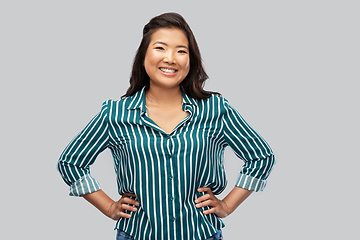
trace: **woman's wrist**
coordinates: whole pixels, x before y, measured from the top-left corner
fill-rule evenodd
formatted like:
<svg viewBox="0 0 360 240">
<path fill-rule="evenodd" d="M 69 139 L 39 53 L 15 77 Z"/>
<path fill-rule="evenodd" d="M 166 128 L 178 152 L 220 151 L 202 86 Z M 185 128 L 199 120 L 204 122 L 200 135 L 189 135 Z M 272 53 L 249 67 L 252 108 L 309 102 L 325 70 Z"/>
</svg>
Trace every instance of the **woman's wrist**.
<svg viewBox="0 0 360 240">
<path fill-rule="evenodd" d="M 229 215 L 236 210 L 236 209 L 246 198 L 250 196 L 253 191 L 252 191 L 235 186 L 229 194 L 222 200 L 226 206 L 225 209 L 226 209 L 227 215 Z"/>
<path fill-rule="evenodd" d="M 112 207 L 114 206 L 115 202 L 114 200 L 110 205 L 108 209 L 107 214 L 104 215 L 106 215 L 110 218 L 112 218 L 113 212 L 113 208 Z"/>
<path fill-rule="evenodd" d="M 111 218 L 111 214 L 110 212 L 111 206 L 115 203 L 106 193 L 101 190 L 95 192 L 83 195 L 81 196 L 84 198 L 90 203 L 94 206 L 105 215 Z"/>
</svg>

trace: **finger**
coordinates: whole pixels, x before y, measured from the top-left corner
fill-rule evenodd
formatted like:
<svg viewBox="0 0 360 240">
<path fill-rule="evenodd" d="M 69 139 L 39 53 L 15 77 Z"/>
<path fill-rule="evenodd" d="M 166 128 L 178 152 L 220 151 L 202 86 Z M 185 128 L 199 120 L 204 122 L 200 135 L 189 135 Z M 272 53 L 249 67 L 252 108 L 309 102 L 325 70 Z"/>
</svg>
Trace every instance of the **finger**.
<svg viewBox="0 0 360 240">
<path fill-rule="evenodd" d="M 211 192 L 212 194 L 212 192 L 211 188 L 207 187 L 201 187 L 196 190 L 199 192 Z"/>
<path fill-rule="evenodd" d="M 119 216 L 123 218 L 131 218 L 131 214 L 128 214 L 123 212 L 119 212 Z"/>
<path fill-rule="evenodd" d="M 122 196 L 129 196 L 136 197 L 135 193 L 126 193 L 122 194 Z"/>
<path fill-rule="evenodd" d="M 123 202 L 129 204 L 136 205 L 134 206 L 139 206 L 140 205 L 139 202 L 131 198 L 125 197 L 124 199 L 123 197 Z"/>
<path fill-rule="evenodd" d="M 136 212 L 137 210 L 137 208 L 129 205 L 127 204 L 122 204 L 121 207 L 123 210 L 128 210 L 129 211 Z"/>
<path fill-rule="evenodd" d="M 133 196 L 131 197 L 135 197 L 137 196 L 133 193 L 125 193 L 123 194 L 122 195 L 122 196 L 126 197 Z"/>
<path fill-rule="evenodd" d="M 211 209 L 204 210 L 203 213 L 205 215 L 212 214 L 210 213 L 215 213 L 216 211 L 216 209 L 214 208 L 209 208 Z"/>
<path fill-rule="evenodd" d="M 208 194 L 206 194 L 202 196 L 196 199 L 195 198 L 195 203 L 199 203 L 207 200 L 210 199 L 210 195 Z"/>
<path fill-rule="evenodd" d="M 207 200 L 205 201 L 204 201 L 195 205 L 198 209 L 199 208 L 208 206 L 212 206 L 213 201 L 211 200 Z"/>
</svg>

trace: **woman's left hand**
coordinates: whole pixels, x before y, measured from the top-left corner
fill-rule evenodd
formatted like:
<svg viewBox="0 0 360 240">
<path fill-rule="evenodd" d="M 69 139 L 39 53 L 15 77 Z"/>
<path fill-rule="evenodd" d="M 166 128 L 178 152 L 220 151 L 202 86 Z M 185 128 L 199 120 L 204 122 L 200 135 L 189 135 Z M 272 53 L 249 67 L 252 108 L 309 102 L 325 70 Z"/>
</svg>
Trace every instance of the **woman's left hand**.
<svg viewBox="0 0 360 240">
<path fill-rule="evenodd" d="M 203 211 L 203 214 L 207 215 L 208 214 L 215 213 L 218 217 L 223 218 L 227 216 L 231 213 L 229 208 L 226 203 L 222 200 L 218 199 L 213 193 L 210 187 L 202 187 L 198 188 L 198 192 L 206 192 L 208 193 L 204 195 L 196 199 L 195 198 L 196 208 L 200 208 L 208 206 L 212 207 L 211 208 Z"/>
</svg>

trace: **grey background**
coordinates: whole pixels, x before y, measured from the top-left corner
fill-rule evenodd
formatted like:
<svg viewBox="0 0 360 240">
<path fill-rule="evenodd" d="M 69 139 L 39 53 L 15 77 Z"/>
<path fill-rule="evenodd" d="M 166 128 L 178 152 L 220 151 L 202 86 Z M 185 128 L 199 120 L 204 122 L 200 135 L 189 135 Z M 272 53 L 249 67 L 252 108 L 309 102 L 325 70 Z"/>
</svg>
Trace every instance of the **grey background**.
<svg viewBox="0 0 360 240">
<path fill-rule="evenodd" d="M 270 144 L 277 155 L 277 162 L 264 192 L 252 194 L 231 216 L 225 218 L 224 239 L 359 239 L 359 176 L 359 95 L 359 4 L 355 1 L 225 1 L 145 1 L 141 2 L 119 1 L 35 1 L 0 1 L 0 17 L 1 141 L 1 162 L 0 175 L 2 187 L 0 211 L 1 224 L 0 239 L 115 239 L 114 223 L 81 198 L 69 197 L 67 187 L 56 170 L 56 161 L 67 144 L 99 110 L 104 99 L 117 99 L 126 91 L 133 57 L 140 42 L 142 28 L 153 16 L 170 11 L 179 12 L 185 17 L 196 36 L 210 78 L 205 89 L 219 91 Z M 110 151 L 105 151 L 93 166 L 92 173 L 111 197 L 118 198 Z M 234 183 L 242 164 L 228 148 L 225 155 L 230 190 Z"/>
</svg>

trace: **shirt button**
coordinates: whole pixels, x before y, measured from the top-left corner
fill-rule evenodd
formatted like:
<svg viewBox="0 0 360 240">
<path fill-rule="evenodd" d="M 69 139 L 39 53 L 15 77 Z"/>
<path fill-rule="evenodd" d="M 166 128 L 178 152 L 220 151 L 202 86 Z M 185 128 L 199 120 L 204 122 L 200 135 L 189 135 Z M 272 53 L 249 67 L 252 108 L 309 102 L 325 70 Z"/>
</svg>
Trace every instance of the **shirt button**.
<svg viewBox="0 0 360 240">
<path fill-rule="evenodd" d="M 175 217 L 171 217 L 171 221 L 175 221 Z"/>
<path fill-rule="evenodd" d="M 170 200 L 173 201 L 174 199 L 174 197 L 170 197 Z"/>
<path fill-rule="evenodd" d="M 172 180 L 173 178 L 173 176 L 169 176 L 169 179 Z"/>
</svg>

